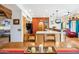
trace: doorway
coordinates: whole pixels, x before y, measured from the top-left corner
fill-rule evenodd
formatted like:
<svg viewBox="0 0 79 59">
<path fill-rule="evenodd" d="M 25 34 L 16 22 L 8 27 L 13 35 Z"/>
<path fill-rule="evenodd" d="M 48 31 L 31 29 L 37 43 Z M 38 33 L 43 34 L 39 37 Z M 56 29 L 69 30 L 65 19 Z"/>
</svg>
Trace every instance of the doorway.
<svg viewBox="0 0 79 59">
<path fill-rule="evenodd" d="M 10 42 L 11 38 L 10 39 L 11 34 L 10 29 L 11 31 L 11 23 L 12 11 L 4 6 L 2 5 L 0 5 L 0 46 L 2 46 L 2 45 Z"/>
</svg>

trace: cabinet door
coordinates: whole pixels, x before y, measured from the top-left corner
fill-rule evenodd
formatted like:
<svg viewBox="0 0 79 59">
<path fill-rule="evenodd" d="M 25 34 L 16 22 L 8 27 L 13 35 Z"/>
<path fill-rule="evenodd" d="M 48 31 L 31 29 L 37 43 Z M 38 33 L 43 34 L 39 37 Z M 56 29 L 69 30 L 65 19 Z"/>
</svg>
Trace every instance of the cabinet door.
<svg viewBox="0 0 79 59">
<path fill-rule="evenodd" d="M 40 34 L 38 35 L 36 35 L 36 41 L 37 45 L 45 43 L 44 42 L 44 35 Z"/>
<path fill-rule="evenodd" d="M 78 35 L 79 29 L 79 20 L 77 20 L 76 23 L 76 32 Z"/>
</svg>

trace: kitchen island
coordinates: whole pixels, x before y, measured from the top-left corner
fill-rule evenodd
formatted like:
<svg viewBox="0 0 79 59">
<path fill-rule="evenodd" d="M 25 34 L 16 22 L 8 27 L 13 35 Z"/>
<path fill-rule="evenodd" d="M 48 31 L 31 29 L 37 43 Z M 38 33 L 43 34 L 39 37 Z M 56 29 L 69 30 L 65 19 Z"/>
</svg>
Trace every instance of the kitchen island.
<svg viewBox="0 0 79 59">
<path fill-rule="evenodd" d="M 36 34 L 36 42 L 40 44 L 43 44 L 45 39 L 45 35 L 51 34 L 55 34 L 55 38 L 56 42 L 54 43 L 59 42 L 65 42 L 65 37 L 63 36 L 67 33 L 63 32 L 61 32 L 48 30 L 49 31 L 37 31 Z"/>
</svg>

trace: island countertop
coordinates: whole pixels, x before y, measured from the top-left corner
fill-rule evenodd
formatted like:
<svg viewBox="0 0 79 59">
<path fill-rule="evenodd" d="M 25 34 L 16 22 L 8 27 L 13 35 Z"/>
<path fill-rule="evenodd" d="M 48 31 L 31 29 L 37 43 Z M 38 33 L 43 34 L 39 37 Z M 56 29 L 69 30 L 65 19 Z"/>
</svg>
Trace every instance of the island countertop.
<svg viewBox="0 0 79 59">
<path fill-rule="evenodd" d="M 37 31 L 36 34 L 65 34 L 65 32 L 61 32 L 55 31 Z"/>
</svg>

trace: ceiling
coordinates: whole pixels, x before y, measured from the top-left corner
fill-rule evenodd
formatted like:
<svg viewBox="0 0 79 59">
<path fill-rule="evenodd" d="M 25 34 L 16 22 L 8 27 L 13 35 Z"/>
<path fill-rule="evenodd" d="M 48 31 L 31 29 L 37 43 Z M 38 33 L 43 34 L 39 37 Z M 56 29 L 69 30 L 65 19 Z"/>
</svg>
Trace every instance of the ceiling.
<svg viewBox="0 0 79 59">
<path fill-rule="evenodd" d="M 69 12 L 73 13 L 77 10 L 79 10 L 79 4 L 23 4 L 22 6 L 29 12 L 32 17 L 48 17 L 54 14 L 55 16 L 57 14 L 56 11 L 57 10 L 58 10 L 58 15 L 61 16 L 67 14 Z"/>
</svg>

